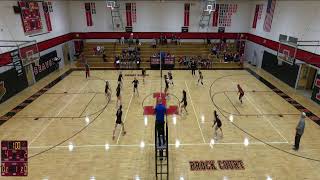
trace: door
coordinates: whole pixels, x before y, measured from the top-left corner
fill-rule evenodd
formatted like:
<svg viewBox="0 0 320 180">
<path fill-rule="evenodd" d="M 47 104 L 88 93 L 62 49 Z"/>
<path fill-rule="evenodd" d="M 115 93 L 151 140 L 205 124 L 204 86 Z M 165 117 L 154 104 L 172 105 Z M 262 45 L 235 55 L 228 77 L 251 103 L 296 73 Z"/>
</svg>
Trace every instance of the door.
<svg viewBox="0 0 320 180">
<path fill-rule="evenodd" d="M 65 66 L 66 64 L 70 64 L 69 52 L 69 48 L 67 43 L 66 42 L 63 46 L 63 52 L 64 62 Z"/>
<path fill-rule="evenodd" d="M 25 69 L 26 74 L 28 83 L 29 86 L 33 85 L 35 82 L 35 81 L 32 65 L 30 64 L 24 67 Z"/>
</svg>

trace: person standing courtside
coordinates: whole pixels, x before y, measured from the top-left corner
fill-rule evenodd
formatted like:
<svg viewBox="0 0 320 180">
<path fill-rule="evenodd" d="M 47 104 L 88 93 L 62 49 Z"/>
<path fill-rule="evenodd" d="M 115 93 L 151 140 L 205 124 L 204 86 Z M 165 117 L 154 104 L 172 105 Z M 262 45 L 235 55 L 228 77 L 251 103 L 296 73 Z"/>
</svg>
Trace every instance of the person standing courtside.
<svg viewBox="0 0 320 180">
<path fill-rule="evenodd" d="M 160 146 L 162 145 L 161 142 L 161 136 L 162 134 L 162 138 L 163 146 L 165 144 L 164 129 L 165 120 L 166 108 L 162 103 L 162 99 L 160 98 L 157 99 L 157 104 L 155 108 L 156 122 L 156 128 L 159 145 Z"/>
<path fill-rule="evenodd" d="M 305 112 L 303 112 L 300 117 L 300 119 L 298 124 L 296 128 L 295 140 L 295 144 L 294 145 L 293 150 L 297 151 L 299 150 L 300 140 L 304 132 L 305 126 L 305 119 L 306 115 Z"/>
<path fill-rule="evenodd" d="M 86 78 L 90 77 L 90 68 L 87 62 L 85 65 L 85 70 Z"/>
<path fill-rule="evenodd" d="M 121 71 L 118 77 L 118 85 L 119 83 L 122 88 L 123 82 L 122 84 L 123 76 Z"/>
</svg>

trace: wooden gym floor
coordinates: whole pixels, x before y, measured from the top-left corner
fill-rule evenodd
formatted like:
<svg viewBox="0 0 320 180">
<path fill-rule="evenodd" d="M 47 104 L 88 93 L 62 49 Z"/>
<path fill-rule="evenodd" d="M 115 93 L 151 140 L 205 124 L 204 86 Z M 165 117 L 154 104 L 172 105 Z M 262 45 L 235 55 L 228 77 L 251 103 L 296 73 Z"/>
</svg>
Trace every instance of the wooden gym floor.
<svg viewBox="0 0 320 180">
<path fill-rule="evenodd" d="M 183 89 L 187 91 L 188 104 L 187 109 L 189 113 L 176 116 L 176 121 L 170 116 L 168 117 L 169 137 L 169 155 L 170 179 L 228 179 L 232 180 L 263 179 L 320 179 L 320 150 L 319 125 L 307 118 L 305 133 L 301 140 L 300 148 L 298 152 L 291 150 L 295 132 L 295 127 L 299 119 L 301 106 L 294 106 L 287 100 L 280 96 L 279 89 L 269 87 L 246 70 L 204 70 L 204 86 L 196 85 L 197 77 L 192 77 L 191 71 L 173 71 L 175 86 L 168 88 L 170 93 L 181 99 Z M 124 137 L 120 133 L 120 127 L 116 132 L 116 138 L 112 141 L 112 133 L 115 121 L 116 105 L 115 89 L 118 71 L 110 71 L 97 70 L 91 72 L 91 78 L 86 80 L 83 71 L 73 71 L 60 81 L 57 81 L 44 91 L 28 105 L 0 126 L 0 140 L 28 140 L 29 146 L 29 173 L 27 177 L 0 177 L 0 179 L 21 179 L 40 180 L 44 179 L 55 180 L 69 179 L 86 180 L 91 178 L 96 180 L 113 179 L 155 179 L 154 150 L 154 116 L 143 117 L 143 106 L 154 105 L 155 101 L 150 94 L 160 91 L 160 78 L 159 71 L 148 70 L 145 85 L 139 75 L 139 96 L 133 96 L 131 83 L 133 79 L 132 75 L 142 73 L 138 71 L 123 71 L 124 77 L 124 83 L 122 93 L 123 119 L 127 133 Z M 213 131 L 212 127 L 213 117 L 213 110 L 217 110 L 219 115 L 222 119 L 224 137 L 219 136 L 212 145 Z M 191 171 L 189 161 L 200 161 L 203 160 L 214 160 L 217 169 L 206 171 Z M 245 169 L 228 169 L 219 163 L 229 160 L 242 160 Z M 240 104 L 237 98 L 236 85 L 241 84 L 246 93 L 244 97 L 244 104 Z M 110 80 L 112 91 L 111 102 L 104 95 L 104 80 Z M 179 101 L 171 95 L 168 104 L 177 105 Z M 314 114 L 319 114 L 319 106 L 314 106 L 312 110 Z M 244 139 L 248 139 L 248 146 L 244 145 Z M 278 84 L 269 78 L 265 78 L 272 83 Z M 9 103 L 4 103 L 0 107 L 4 108 Z M 228 119 L 232 114 L 233 122 Z M 142 141 L 145 146 L 141 147 Z"/>
</svg>

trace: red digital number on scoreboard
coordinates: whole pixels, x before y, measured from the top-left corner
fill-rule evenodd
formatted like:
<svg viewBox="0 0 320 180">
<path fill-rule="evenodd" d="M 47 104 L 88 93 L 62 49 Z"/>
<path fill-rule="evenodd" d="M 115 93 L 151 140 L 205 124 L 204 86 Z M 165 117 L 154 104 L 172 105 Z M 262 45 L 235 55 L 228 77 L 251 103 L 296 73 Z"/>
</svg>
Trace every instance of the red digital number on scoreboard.
<svg viewBox="0 0 320 180">
<path fill-rule="evenodd" d="M 28 166 L 27 168 L 28 162 L 27 164 L 28 158 L 28 145 L 27 141 L 1 141 L 1 176 L 27 176 L 27 172 Z"/>
</svg>

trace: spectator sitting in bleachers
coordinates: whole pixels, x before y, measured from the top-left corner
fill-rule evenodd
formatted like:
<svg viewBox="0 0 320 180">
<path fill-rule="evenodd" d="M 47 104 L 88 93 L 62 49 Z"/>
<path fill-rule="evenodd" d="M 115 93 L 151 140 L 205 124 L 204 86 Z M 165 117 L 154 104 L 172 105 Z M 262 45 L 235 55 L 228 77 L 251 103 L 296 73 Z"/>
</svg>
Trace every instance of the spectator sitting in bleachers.
<svg viewBox="0 0 320 180">
<path fill-rule="evenodd" d="M 157 46 L 157 41 L 155 37 L 152 42 L 152 48 L 156 48 Z"/>
<path fill-rule="evenodd" d="M 107 62 L 106 56 L 107 57 L 105 53 L 104 52 L 102 56 L 103 62 Z"/>
</svg>

